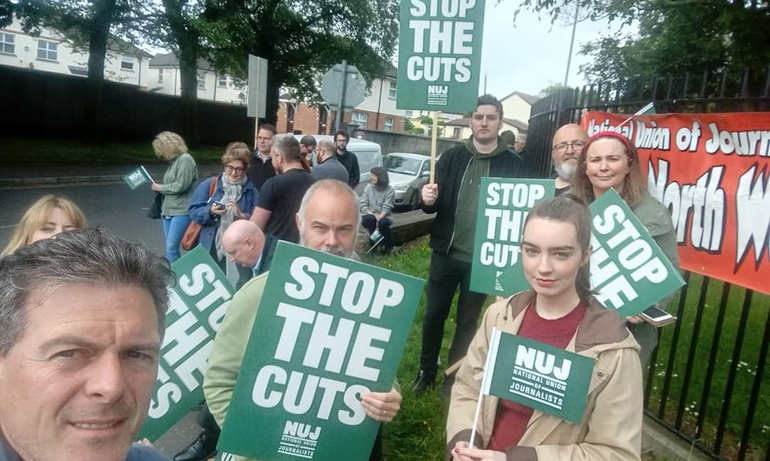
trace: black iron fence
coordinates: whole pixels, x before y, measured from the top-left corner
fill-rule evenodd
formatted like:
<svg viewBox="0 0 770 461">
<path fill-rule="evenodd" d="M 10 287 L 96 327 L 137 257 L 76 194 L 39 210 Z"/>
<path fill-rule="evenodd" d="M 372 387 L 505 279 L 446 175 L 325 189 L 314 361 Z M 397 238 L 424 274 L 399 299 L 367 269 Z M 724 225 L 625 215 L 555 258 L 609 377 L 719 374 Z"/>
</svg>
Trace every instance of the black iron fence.
<svg viewBox="0 0 770 461">
<path fill-rule="evenodd" d="M 677 323 L 659 330 L 660 344 L 650 361 L 645 384 L 645 414 L 715 460 L 770 460 L 770 373 L 765 372 L 770 341 L 770 296 L 685 271 L 686 286 L 668 310 L 676 310 Z M 756 71 L 749 70 L 733 71 L 726 69 L 717 73 L 686 74 L 673 77 L 642 78 L 588 85 L 578 89 L 566 89 L 537 101 L 531 109 L 527 147 L 529 166 L 543 178 L 552 174 L 551 151 L 552 138 L 557 128 L 567 123 L 579 123 L 583 109 L 631 114 L 652 101 L 658 113 L 747 112 L 770 111 L 770 67 Z"/>
</svg>

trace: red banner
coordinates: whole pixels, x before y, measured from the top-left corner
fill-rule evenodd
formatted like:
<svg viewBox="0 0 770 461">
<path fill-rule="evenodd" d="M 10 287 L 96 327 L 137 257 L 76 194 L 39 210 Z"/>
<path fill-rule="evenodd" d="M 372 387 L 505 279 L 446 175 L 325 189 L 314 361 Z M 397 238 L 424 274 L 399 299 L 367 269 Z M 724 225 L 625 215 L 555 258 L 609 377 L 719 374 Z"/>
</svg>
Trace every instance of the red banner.
<svg viewBox="0 0 770 461">
<path fill-rule="evenodd" d="M 770 113 L 688 114 L 668 114 L 637 116 L 621 125 L 630 115 L 590 111 L 584 114 L 582 123 L 589 135 L 608 130 L 619 131 L 633 141 L 639 152 L 641 165 L 648 180 L 649 192 L 669 208 L 676 231 L 682 268 L 749 288 L 770 295 L 770 149 Z"/>
</svg>

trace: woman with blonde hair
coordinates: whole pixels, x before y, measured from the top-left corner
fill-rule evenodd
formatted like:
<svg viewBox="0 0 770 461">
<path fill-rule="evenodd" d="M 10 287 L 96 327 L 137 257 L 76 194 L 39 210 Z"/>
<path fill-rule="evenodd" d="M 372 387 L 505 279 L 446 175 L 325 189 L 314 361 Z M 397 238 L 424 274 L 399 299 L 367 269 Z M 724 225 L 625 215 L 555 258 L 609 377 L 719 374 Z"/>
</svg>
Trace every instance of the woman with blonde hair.
<svg viewBox="0 0 770 461">
<path fill-rule="evenodd" d="M 154 150 L 157 156 L 169 161 L 170 165 L 164 174 L 163 183 L 155 183 L 151 185 L 152 190 L 163 194 L 163 203 L 161 209 L 166 248 L 166 257 L 169 262 L 175 262 L 180 256 L 180 243 L 190 222 L 187 210 L 198 176 L 198 172 L 196 162 L 190 154 L 184 141 L 178 134 L 168 131 L 164 131 L 157 135 L 152 144 Z"/>
<path fill-rule="evenodd" d="M 23 215 L 16 227 L 10 241 L 1 254 L 0 258 L 13 253 L 18 249 L 39 240 L 50 238 L 67 231 L 85 228 L 87 226 L 85 217 L 79 207 L 68 198 L 47 194 L 38 199 Z"/>
</svg>

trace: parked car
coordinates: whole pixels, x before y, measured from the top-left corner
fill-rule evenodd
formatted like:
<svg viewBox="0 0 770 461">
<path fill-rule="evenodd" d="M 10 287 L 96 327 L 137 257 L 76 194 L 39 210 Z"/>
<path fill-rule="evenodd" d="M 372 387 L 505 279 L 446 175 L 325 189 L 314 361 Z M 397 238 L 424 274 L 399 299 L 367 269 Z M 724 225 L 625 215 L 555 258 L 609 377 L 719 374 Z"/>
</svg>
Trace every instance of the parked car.
<svg viewBox="0 0 770 461">
<path fill-rule="evenodd" d="M 358 160 L 360 172 L 360 181 L 355 190 L 360 195 L 368 182 L 371 175 L 370 170 L 377 166 L 382 166 L 383 157 L 380 145 L 370 141 L 355 138 L 351 137 L 347 147 L 348 151 L 355 154 Z M 331 141 L 334 145 L 334 137 L 331 135 L 311 135 L 318 141 L 325 139 Z M 294 135 L 298 141 L 305 135 Z M 315 155 L 312 162 L 315 166 Z"/>
<path fill-rule="evenodd" d="M 391 153 L 383 156 L 383 165 L 388 171 L 390 182 L 395 191 L 395 203 L 397 207 L 406 207 L 411 210 L 419 208 L 421 203 L 421 187 L 428 182 L 430 170 L 430 157 L 424 155 L 412 153 Z"/>
</svg>

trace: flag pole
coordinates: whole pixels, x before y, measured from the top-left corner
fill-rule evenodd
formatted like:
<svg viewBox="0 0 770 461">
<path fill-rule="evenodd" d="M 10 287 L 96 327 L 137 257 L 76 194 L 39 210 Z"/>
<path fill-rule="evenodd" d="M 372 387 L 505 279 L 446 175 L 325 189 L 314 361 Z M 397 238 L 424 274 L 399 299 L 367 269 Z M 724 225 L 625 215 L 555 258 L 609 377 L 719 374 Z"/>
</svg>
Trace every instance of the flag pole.
<svg viewBox="0 0 770 461">
<path fill-rule="evenodd" d="M 434 185 L 435 181 L 435 169 L 437 149 L 437 143 L 438 119 L 439 111 L 433 111 L 432 118 L 432 134 L 431 141 L 430 170 L 429 183 Z"/>
<path fill-rule="evenodd" d="M 144 166 L 142 164 L 140 167 L 142 170 L 151 181 L 153 184 L 157 184 L 156 183 L 152 177 L 148 172 Z"/>
</svg>

